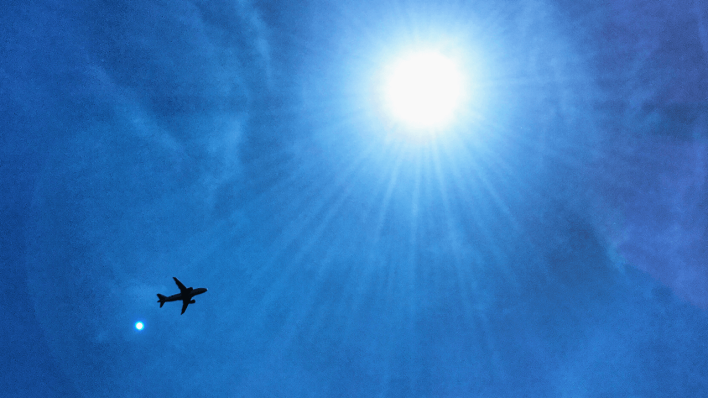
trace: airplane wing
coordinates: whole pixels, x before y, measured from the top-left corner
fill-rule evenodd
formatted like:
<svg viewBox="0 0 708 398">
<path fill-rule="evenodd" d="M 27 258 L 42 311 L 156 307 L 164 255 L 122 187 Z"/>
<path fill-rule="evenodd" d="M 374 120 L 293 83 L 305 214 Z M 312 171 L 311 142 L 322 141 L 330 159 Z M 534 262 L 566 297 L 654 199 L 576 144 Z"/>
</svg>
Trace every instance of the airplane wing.
<svg viewBox="0 0 708 398">
<path fill-rule="evenodd" d="M 181 313 L 182 315 L 186 311 L 187 307 L 190 303 L 190 300 L 188 299 L 184 299 L 186 300 L 183 300 L 182 312 Z"/>
<path fill-rule="evenodd" d="M 187 289 L 186 288 L 176 277 L 172 277 L 179 288 L 181 292 L 183 292 Z M 186 308 L 186 305 L 185 306 Z"/>
</svg>

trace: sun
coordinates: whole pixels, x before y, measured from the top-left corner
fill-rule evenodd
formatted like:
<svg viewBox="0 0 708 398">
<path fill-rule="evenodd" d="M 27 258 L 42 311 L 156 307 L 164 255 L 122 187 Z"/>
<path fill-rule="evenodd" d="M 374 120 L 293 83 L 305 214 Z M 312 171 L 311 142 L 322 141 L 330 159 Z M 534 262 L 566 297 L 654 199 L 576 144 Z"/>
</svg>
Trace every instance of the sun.
<svg viewBox="0 0 708 398">
<path fill-rule="evenodd" d="M 388 69 L 384 89 L 384 100 L 390 114 L 398 121 L 410 129 L 419 130 L 430 130 L 439 129 L 451 122 L 459 107 L 462 96 L 463 77 L 455 63 L 450 59 L 435 51 L 424 51 L 410 54 L 395 61 L 392 66 Z"/>
</svg>

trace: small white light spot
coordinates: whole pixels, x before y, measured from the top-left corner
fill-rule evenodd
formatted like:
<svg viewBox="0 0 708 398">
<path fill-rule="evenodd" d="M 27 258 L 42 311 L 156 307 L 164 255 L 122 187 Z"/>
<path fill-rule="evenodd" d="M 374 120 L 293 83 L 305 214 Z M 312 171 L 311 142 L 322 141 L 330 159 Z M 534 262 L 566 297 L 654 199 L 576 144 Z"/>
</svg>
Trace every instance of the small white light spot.
<svg viewBox="0 0 708 398">
<path fill-rule="evenodd" d="M 144 324 L 141 322 L 136 322 L 135 324 L 135 328 L 138 330 L 142 330 L 144 328 Z"/>
</svg>

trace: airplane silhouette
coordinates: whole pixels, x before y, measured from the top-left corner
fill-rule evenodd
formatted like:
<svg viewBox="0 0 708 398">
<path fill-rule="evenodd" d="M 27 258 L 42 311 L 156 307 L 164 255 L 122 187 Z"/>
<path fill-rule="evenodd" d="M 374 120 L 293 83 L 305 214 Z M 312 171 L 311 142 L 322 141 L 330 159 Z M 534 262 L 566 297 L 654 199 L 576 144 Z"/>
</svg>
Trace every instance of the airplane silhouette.
<svg viewBox="0 0 708 398">
<path fill-rule="evenodd" d="M 180 290 L 180 293 L 173 295 L 168 297 L 161 294 L 157 294 L 159 301 L 161 309 L 165 302 L 178 301 L 183 301 L 182 312 L 183 315 L 186 310 L 188 305 L 196 302 L 192 298 L 197 295 L 207 292 L 207 288 L 199 288 L 195 289 L 191 287 L 187 288 L 175 277 L 172 277 Z"/>
</svg>

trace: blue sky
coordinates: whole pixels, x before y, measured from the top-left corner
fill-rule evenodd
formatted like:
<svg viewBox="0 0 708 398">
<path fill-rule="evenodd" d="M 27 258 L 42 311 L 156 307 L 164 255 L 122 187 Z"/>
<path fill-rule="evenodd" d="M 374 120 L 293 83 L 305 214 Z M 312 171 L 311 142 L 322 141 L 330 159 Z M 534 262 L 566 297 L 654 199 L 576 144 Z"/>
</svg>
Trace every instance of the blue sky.
<svg viewBox="0 0 708 398">
<path fill-rule="evenodd" d="M 0 17 L 0 220 L 0 255 L 5 302 L 0 310 L 5 360 L 0 367 L 0 396 L 125 397 L 188 395 L 227 397 L 503 397 L 698 396 L 707 395 L 708 267 L 708 5 L 703 0 L 651 1 L 421 1 L 177 2 L 9 3 Z M 412 139 L 406 127 L 386 114 L 380 99 L 382 71 L 400 55 L 434 49 L 456 61 L 468 79 L 466 103 L 452 122 L 430 139 Z M 209 288 L 181 316 L 179 303 L 158 304 L 156 294 L 177 294 L 173 275 L 189 286 Z"/>
</svg>

